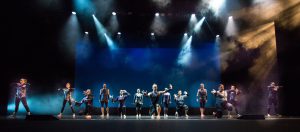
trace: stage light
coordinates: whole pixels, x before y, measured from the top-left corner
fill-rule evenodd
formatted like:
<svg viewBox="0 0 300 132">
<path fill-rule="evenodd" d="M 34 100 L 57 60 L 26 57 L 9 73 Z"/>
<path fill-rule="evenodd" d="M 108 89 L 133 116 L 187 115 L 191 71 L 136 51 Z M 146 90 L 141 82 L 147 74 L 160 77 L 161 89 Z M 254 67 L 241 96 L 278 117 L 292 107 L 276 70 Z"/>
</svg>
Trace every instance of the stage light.
<svg viewBox="0 0 300 132">
<path fill-rule="evenodd" d="M 156 35 L 152 32 L 151 35 L 152 36 Z"/>
<path fill-rule="evenodd" d="M 112 12 L 112 16 L 113 14 L 115 17 L 116 13 L 117 12 Z"/>
<path fill-rule="evenodd" d="M 187 36 L 189 34 L 185 33 L 184 32 L 184 36 Z"/>
<path fill-rule="evenodd" d="M 119 35 L 121 35 L 121 32 L 116 33 Z"/>
<path fill-rule="evenodd" d="M 217 39 L 219 36 L 220 35 L 216 35 Z"/>
<path fill-rule="evenodd" d="M 155 13 L 155 16 L 158 17 L 159 15 L 159 13 Z"/>
<path fill-rule="evenodd" d="M 229 36 L 235 36 L 237 33 L 237 28 L 236 30 L 237 27 L 232 16 L 229 16 L 228 19 L 227 24 L 225 30 L 226 35 Z"/>
<path fill-rule="evenodd" d="M 197 19 L 195 14 L 193 13 L 190 18 L 189 23 L 189 31 L 192 31 L 196 24 L 198 20 Z"/>
<path fill-rule="evenodd" d="M 76 15 L 76 12 L 73 11 L 72 14 L 75 15 Z"/>
<path fill-rule="evenodd" d="M 192 55 L 192 50 L 191 45 L 192 41 L 192 37 L 191 35 L 185 43 L 184 41 L 184 45 L 182 47 L 177 60 L 177 64 L 182 66 L 186 66 L 190 64 L 190 60 Z"/>
<path fill-rule="evenodd" d="M 209 7 L 213 10 L 216 15 L 218 15 L 221 8 L 224 6 L 225 0 L 211 0 L 209 4 Z"/>
<path fill-rule="evenodd" d="M 200 31 L 201 27 L 202 26 L 205 19 L 205 17 L 204 17 L 198 22 L 197 23 L 194 28 L 194 31 L 198 33 Z"/>
<path fill-rule="evenodd" d="M 89 34 L 86 30 L 85 34 L 88 35 Z"/>
<path fill-rule="evenodd" d="M 113 51 L 113 50 L 117 50 L 117 47 L 113 40 L 105 33 L 104 34 L 104 35 L 106 39 L 106 41 L 110 50 Z"/>
<path fill-rule="evenodd" d="M 103 33 L 106 33 L 107 32 L 106 29 L 100 21 L 99 21 L 94 15 L 93 18 L 95 25 L 97 33 L 97 35 L 100 41 L 101 40 L 103 42 L 106 40 Z"/>
</svg>

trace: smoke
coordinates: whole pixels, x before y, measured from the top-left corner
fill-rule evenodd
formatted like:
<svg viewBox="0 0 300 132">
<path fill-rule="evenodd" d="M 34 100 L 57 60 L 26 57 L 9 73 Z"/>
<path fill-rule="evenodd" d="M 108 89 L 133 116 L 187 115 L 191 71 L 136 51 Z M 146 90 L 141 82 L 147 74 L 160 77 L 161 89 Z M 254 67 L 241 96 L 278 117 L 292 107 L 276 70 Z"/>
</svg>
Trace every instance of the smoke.
<svg viewBox="0 0 300 132">
<path fill-rule="evenodd" d="M 171 0 L 152 0 L 152 2 L 156 4 L 156 6 L 160 7 L 158 8 L 162 8 L 166 7 L 171 4 Z"/>
<path fill-rule="evenodd" d="M 81 32 L 80 24 L 79 23 L 76 15 L 70 14 L 70 16 L 68 20 L 65 25 L 60 34 L 60 43 L 59 41 L 61 48 L 59 49 L 62 49 L 64 53 L 67 58 L 74 58 L 69 56 L 73 56 L 75 53 L 75 46 L 77 42 L 80 38 L 81 34 L 80 32 Z"/>
<path fill-rule="evenodd" d="M 98 14 L 101 18 L 108 14 L 111 15 L 112 9 L 112 8 L 114 5 L 114 0 L 94 0 L 94 2 L 93 2 L 96 8 L 96 13 L 98 17 Z"/>
<path fill-rule="evenodd" d="M 156 33 L 154 34 L 160 35 L 158 36 L 165 35 L 167 32 L 167 23 L 159 16 L 155 16 L 154 20 L 151 26 L 151 30 L 154 32 Z"/>
</svg>

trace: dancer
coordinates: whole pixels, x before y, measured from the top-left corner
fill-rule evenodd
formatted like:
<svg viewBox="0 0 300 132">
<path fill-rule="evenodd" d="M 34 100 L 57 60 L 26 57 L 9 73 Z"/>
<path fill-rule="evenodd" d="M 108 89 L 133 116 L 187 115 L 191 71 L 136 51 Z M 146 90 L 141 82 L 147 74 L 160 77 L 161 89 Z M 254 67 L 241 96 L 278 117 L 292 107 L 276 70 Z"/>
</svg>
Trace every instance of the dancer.
<svg viewBox="0 0 300 132">
<path fill-rule="evenodd" d="M 27 96 L 27 89 L 28 89 L 30 85 L 27 81 L 27 79 L 21 78 L 19 82 L 20 83 L 14 83 L 14 87 L 16 88 L 15 105 L 15 110 L 12 115 L 14 117 L 16 117 L 17 111 L 18 113 L 19 105 L 20 101 L 21 101 L 26 110 L 27 114 L 27 115 L 31 115 L 30 110 L 28 106 L 26 98 Z"/>
<path fill-rule="evenodd" d="M 110 96 L 110 92 L 106 85 L 106 83 L 104 83 L 103 86 L 104 87 L 100 89 L 100 97 L 101 111 L 102 115 L 100 116 L 104 117 L 105 112 L 104 108 L 106 109 L 107 117 L 109 116 L 109 110 L 108 103 Z"/>
<path fill-rule="evenodd" d="M 227 102 L 227 93 L 224 89 L 224 85 L 222 84 L 219 85 L 219 90 L 217 91 L 213 89 L 211 92 L 214 96 L 215 94 L 216 100 L 216 105 L 217 113 L 216 111 L 215 115 L 217 118 L 221 118 L 223 115 L 223 110 L 227 109 L 226 108 Z"/>
<path fill-rule="evenodd" d="M 197 102 L 201 103 L 200 104 L 200 109 L 201 117 L 204 117 L 205 105 L 207 102 L 207 90 L 205 88 L 203 82 L 202 84 L 201 82 L 200 87 L 197 92 Z"/>
<path fill-rule="evenodd" d="M 136 117 L 139 118 L 141 117 L 141 113 L 143 102 L 143 95 L 140 90 L 141 89 L 137 89 L 137 93 L 135 93 L 134 98 L 134 103 L 136 107 Z"/>
<path fill-rule="evenodd" d="M 163 94 L 162 103 L 164 107 L 164 117 L 168 117 L 168 111 L 169 105 L 171 102 L 171 94 L 168 92 L 166 92 Z M 165 88 L 165 91 L 169 89 L 167 88 Z"/>
<path fill-rule="evenodd" d="M 72 105 L 72 102 L 75 100 L 72 98 L 72 94 L 74 90 L 74 88 L 71 88 L 71 84 L 69 82 L 65 84 L 67 85 L 65 86 L 66 88 L 59 89 L 57 90 L 62 90 L 64 94 L 64 98 L 63 103 L 61 110 L 61 111 L 58 116 L 60 119 L 62 116 L 62 114 L 64 110 L 66 103 L 68 102 L 70 106 L 72 113 L 74 119 L 75 117 L 75 113 L 74 109 Z"/>
<path fill-rule="evenodd" d="M 232 87 L 228 90 L 227 91 L 228 99 L 227 97 L 228 102 L 227 107 L 228 105 L 228 116 L 229 118 L 233 117 L 231 115 L 231 111 L 233 111 L 234 110 L 237 115 L 240 116 L 240 115 L 237 108 L 238 102 L 237 97 L 240 93 L 240 91 L 233 85 L 230 86 Z"/>
<path fill-rule="evenodd" d="M 271 83 L 268 87 L 268 103 L 267 112 L 267 116 L 270 117 L 270 114 L 272 105 L 274 105 L 274 109 L 275 115 L 279 115 L 278 112 L 278 91 L 281 86 L 277 86 L 276 87 L 275 82 L 271 82 Z"/>
<path fill-rule="evenodd" d="M 91 118 L 91 116 L 93 105 L 93 96 L 90 89 L 85 90 L 87 91 L 83 91 L 83 93 L 85 97 L 79 102 L 75 102 L 76 106 L 79 106 L 84 103 L 85 105 L 85 109 L 84 114 L 85 114 L 87 118 Z"/>
<path fill-rule="evenodd" d="M 175 94 L 174 93 L 174 97 L 176 104 L 176 109 L 175 116 L 178 117 L 178 112 L 184 110 L 186 118 L 187 117 L 188 117 L 187 111 L 188 113 L 188 107 L 185 103 L 184 101 L 186 97 L 187 99 L 188 95 L 188 94 L 185 90 L 183 95 L 182 96 L 182 92 L 183 91 L 179 90 L 177 95 Z"/>
<path fill-rule="evenodd" d="M 112 99 L 112 102 L 119 102 L 118 110 L 120 115 L 121 115 L 121 119 L 123 115 L 124 119 L 126 119 L 126 107 L 125 102 L 127 98 L 130 94 L 131 93 L 129 93 L 125 90 L 120 90 L 120 95 L 117 97 Z"/>
<path fill-rule="evenodd" d="M 170 89 L 166 89 L 163 91 L 158 91 L 158 87 L 157 84 L 153 84 L 152 87 L 152 92 L 146 93 L 148 92 L 143 92 L 144 96 L 149 97 L 151 102 L 150 110 L 149 114 L 150 114 L 152 119 L 154 119 L 156 113 L 158 119 L 160 118 L 160 114 L 161 108 L 159 104 L 159 99 L 161 95 L 171 90 L 172 90 L 172 86 L 170 83 L 169 88 Z"/>
</svg>

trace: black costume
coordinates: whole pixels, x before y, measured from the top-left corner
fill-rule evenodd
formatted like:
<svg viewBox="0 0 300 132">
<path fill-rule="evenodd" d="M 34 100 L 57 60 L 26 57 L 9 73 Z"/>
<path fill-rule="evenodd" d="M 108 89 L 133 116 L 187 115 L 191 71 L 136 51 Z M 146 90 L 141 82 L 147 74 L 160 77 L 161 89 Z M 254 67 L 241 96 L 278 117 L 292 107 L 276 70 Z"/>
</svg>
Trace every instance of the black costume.
<svg viewBox="0 0 300 132">
<path fill-rule="evenodd" d="M 136 112 L 137 114 L 141 114 L 142 107 L 143 103 L 143 94 L 141 93 L 136 93 L 134 96 L 134 101 L 136 108 Z"/>
<path fill-rule="evenodd" d="M 69 88 L 62 88 L 64 89 L 60 89 L 58 90 L 63 90 L 64 94 L 64 98 L 63 103 L 61 110 L 61 113 L 63 113 L 66 103 L 68 102 L 70 106 L 72 113 L 75 114 L 74 107 L 73 109 L 72 102 L 72 96 L 71 96 L 73 91 L 75 90 L 73 88 L 67 89 Z"/>
<path fill-rule="evenodd" d="M 30 111 L 30 110 L 27 103 L 26 96 L 27 89 L 29 88 L 29 84 L 28 83 L 26 84 L 16 83 L 15 85 L 16 89 L 15 104 L 15 110 L 14 114 L 16 114 L 18 112 L 19 106 L 20 101 L 21 101 L 25 108 L 28 114 Z"/>
<path fill-rule="evenodd" d="M 79 106 L 84 103 L 85 105 L 85 110 L 84 114 L 89 115 L 92 113 L 93 103 L 93 95 L 91 94 L 87 95 L 79 102 L 76 102 L 76 106 Z"/>
<path fill-rule="evenodd" d="M 275 113 L 276 115 L 278 112 L 278 86 L 269 86 L 268 89 L 268 106 L 267 110 L 268 114 L 270 114 L 272 105 L 274 105 Z"/>
<path fill-rule="evenodd" d="M 189 94 L 184 94 L 186 95 L 179 95 L 181 96 L 177 95 L 175 97 L 176 107 L 176 111 L 177 113 L 181 111 L 184 111 L 187 116 L 188 107 L 185 103 L 184 101 L 186 97 L 187 99 L 188 95 Z"/>
</svg>

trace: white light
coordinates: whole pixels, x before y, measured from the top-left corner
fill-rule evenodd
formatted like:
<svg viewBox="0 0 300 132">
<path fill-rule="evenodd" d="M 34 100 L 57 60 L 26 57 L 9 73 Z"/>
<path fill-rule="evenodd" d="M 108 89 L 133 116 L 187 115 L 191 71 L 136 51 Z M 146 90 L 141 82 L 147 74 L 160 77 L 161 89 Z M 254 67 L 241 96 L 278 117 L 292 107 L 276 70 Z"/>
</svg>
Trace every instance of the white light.
<svg viewBox="0 0 300 132">
<path fill-rule="evenodd" d="M 152 31 L 151 36 L 154 36 L 154 33 Z"/>
<path fill-rule="evenodd" d="M 86 35 L 88 35 L 88 32 L 85 32 Z"/>
<path fill-rule="evenodd" d="M 213 11 L 216 13 L 214 14 L 219 14 L 220 9 L 223 7 L 224 7 L 225 0 L 210 0 L 209 6 L 212 10 L 213 8 Z"/>
<path fill-rule="evenodd" d="M 216 35 L 217 39 L 219 36 L 220 35 Z"/>
<path fill-rule="evenodd" d="M 202 25 L 203 25 L 205 18 L 204 16 L 200 21 L 198 21 L 194 28 L 194 31 L 198 33 L 198 31 L 199 33 Z"/>
<path fill-rule="evenodd" d="M 155 13 L 155 17 L 156 15 L 158 18 L 159 14 L 160 13 Z"/>
<path fill-rule="evenodd" d="M 117 12 L 112 12 L 112 16 L 113 14 L 115 17 L 116 13 Z"/>
<path fill-rule="evenodd" d="M 121 32 L 116 33 L 119 35 L 121 35 Z"/>
<path fill-rule="evenodd" d="M 234 17 L 230 16 L 229 15 L 229 19 L 232 19 Z"/>
<path fill-rule="evenodd" d="M 73 11 L 72 14 L 75 15 L 76 15 L 76 12 Z"/>
<path fill-rule="evenodd" d="M 189 34 L 185 33 L 184 32 L 184 36 L 187 36 Z"/>
<path fill-rule="evenodd" d="M 193 12 L 193 14 L 191 14 L 191 17 L 195 17 L 196 16 Z"/>
</svg>

